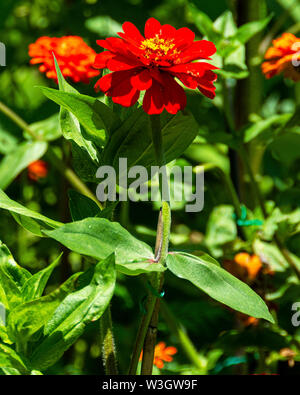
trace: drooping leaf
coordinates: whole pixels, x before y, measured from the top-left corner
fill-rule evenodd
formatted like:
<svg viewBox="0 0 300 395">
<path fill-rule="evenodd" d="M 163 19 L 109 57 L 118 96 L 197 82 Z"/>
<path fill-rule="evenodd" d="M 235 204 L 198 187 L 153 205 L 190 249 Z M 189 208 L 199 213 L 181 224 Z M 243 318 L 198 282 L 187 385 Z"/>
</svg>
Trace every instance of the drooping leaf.
<svg viewBox="0 0 300 395">
<path fill-rule="evenodd" d="M 0 164 L 0 188 L 4 189 L 32 162 L 41 158 L 45 153 L 47 149 L 47 142 L 25 142 L 17 146 L 14 151 L 5 156 L 2 160 Z"/>
<path fill-rule="evenodd" d="M 248 315 L 258 318 L 263 318 L 273 323 L 274 321 L 265 303 L 249 286 L 242 282 L 225 270 L 214 264 L 204 256 L 198 257 L 184 253 L 170 253 L 167 258 L 167 267 L 178 277 L 188 280 L 207 294 L 214 299 L 236 310 Z"/>
<path fill-rule="evenodd" d="M 45 234 L 61 243 L 71 250 L 81 254 L 93 257 L 99 260 L 104 259 L 115 252 L 116 260 L 116 266 L 119 271 L 129 275 L 137 275 L 145 272 L 160 271 L 164 270 L 163 266 L 157 263 L 153 263 L 154 256 L 151 248 L 146 244 L 138 240 L 134 237 L 118 223 L 102 218 L 88 218 L 83 220 L 67 224 L 53 231 L 45 231 Z"/>
<path fill-rule="evenodd" d="M 49 265 L 44 269 L 39 271 L 33 275 L 29 278 L 27 280 L 23 285 L 21 290 L 21 294 L 24 302 L 28 302 L 36 299 L 42 296 L 44 290 L 46 286 L 48 280 L 54 269 L 58 264 L 60 260 L 62 253 L 53 263 Z"/>
<path fill-rule="evenodd" d="M 52 229 L 57 227 L 61 225 L 61 223 L 57 221 L 52 220 L 41 214 L 33 211 L 23 206 L 17 202 L 10 199 L 0 188 L 0 208 L 7 210 L 11 213 L 17 222 L 27 230 L 41 237 L 43 236 L 41 229 Z"/>
<path fill-rule="evenodd" d="M 44 369 L 56 362 L 63 354 L 82 334 L 89 323 L 100 318 L 107 307 L 113 295 L 116 279 L 116 275 L 113 254 L 105 260 L 99 263 L 81 276 L 78 280 L 80 288 L 66 297 L 56 310 L 51 318 L 47 323 L 43 331 L 44 337 L 40 344 L 34 352 L 31 360 L 32 366 L 40 369 Z"/>
</svg>

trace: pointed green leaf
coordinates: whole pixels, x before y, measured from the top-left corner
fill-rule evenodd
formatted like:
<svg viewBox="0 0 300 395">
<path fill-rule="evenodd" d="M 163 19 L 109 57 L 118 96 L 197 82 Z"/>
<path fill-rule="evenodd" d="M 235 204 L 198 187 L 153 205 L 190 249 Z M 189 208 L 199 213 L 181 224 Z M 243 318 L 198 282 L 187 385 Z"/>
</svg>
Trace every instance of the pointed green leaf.
<svg viewBox="0 0 300 395">
<path fill-rule="evenodd" d="M 248 315 L 258 318 L 263 318 L 273 323 L 274 321 L 265 303 L 249 286 L 242 282 L 220 267 L 214 264 L 204 256 L 198 257 L 184 253 L 170 253 L 167 258 L 167 267 L 178 277 L 188 280 L 207 294 L 214 299 L 236 310 Z"/>
<path fill-rule="evenodd" d="M 61 225 L 61 223 L 48 218 L 42 215 L 27 208 L 16 202 L 11 199 L 0 189 L 0 208 L 10 211 L 10 212 L 18 223 L 26 229 L 31 232 L 39 236 L 43 236 L 41 229 L 52 229 Z"/>
<path fill-rule="evenodd" d="M 53 231 L 45 231 L 45 234 L 61 243 L 71 250 L 81 254 L 90 256 L 99 260 L 104 259 L 115 252 L 117 269 L 126 274 L 133 275 L 137 275 L 145 272 L 160 271 L 164 270 L 163 266 L 157 263 L 152 263 L 154 256 L 151 248 L 146 244 L 138 240 L 134 237 L 118 223 L 102 218 L 88 218 L 83 220 L 67 224 Z"/>
<path fill-rule="evenodd" d="M 41 87 L 42 92 L 51 100 L 52 100 L 76 116 L 78 120 L 85 129 L 86 132 L 85 139 L 91 141 L 99 148 L 103 147 L 106 137 L 110 130 L 118 121 L 115 115 L 110 108 L 97 99 L 84 95 L 60 91 L 51 88 Z"/>
<path fill-rule="evenodd" d="M 73 113 L 66 109 L 65 107 L 61 106 L 60 111 L 60 125 L 63 135 L 67 140 L 71 140 L 72 146 L 72 155 L 75 170 L 83 181 L 94 181 L 97 168 L 99 167 L 97 150 L 93 143 L 89 138 L 85 138 L 85 132 L 81 130 L 80 123 Z M 53 54 L 54 57 L 59 86 L 59 90 L 65 92 L 79 94 L 79 92 L 69 84 L 65 80 L 61 72 L 55 57 Z"/>
<path fill-rule="evenodd" d="M 253 37 L 258 33 L 262 31 L 268 24 L 272 18 L 272 14 L 262 20 L 250 22 L 245 24 L 240 27 L 234 36 L 234 39 L 238 39 L 241 43 L 245 44 Z"/>
<path fill-rule="evenodd" d="M 12 255 L 7 247 L 0 241 L 0 302 L 9 310 L 16 306 L 22 302 L 21 291 L 22 287 L 27 280 L 31 277 L 31 274 L 25 269 L 19 266 L 15 261 Z"/>
<path fill-rule="evenodd" d="M 106 260 L 99 263 L 81 276 L 78 280 L 80 288 L 66 297 L 56 310 L 53 315 L 44 328 L 44 337 L 40 344 L 34 352 L 31 360 L 32 366 L 40 369 L 44 369 L 56 362 L 63 354 L 82 334 L 88 324 L 100 318 L 106 309 L 113 295 L 115 285 L 116 277 L 114 262 L 114 256 L 110 255 Z"/>
<path fill-rule="evenodd" d="M 22 297 L 24 302 L 28 302 L 41 297 L 46 286 L 48 280 L 54 269 L 58 264 L 60 260 L 62 253 L 52 264 L 48 265 L 45 269 L 41 270 L 30 277 L 23 285 L 21 291 Z"/>
<path fill-rule="evenodd" d="M 9 314 L 7 320 L 7 328 L 9 337 L 16 342 L 21 343 L 25 343 L 40 329 L 46 324 L 55 310 L 66 296 L 76 288 L 77 280 L 80 273 L 77 273 L 72 276 L 56 290 L 47 295 L 29 302 L 26 302 L 13 309 Z"/>
</svg>

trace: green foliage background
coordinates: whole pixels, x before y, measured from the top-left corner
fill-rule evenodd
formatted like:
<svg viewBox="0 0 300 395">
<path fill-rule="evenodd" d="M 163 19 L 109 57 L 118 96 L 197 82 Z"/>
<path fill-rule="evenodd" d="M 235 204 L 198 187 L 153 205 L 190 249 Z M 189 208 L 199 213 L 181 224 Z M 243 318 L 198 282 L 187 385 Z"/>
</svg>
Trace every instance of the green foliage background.
<svg viewBox="0 0 300 395">
<path fill-rule="evenodd" d="M 41 36 L 81 35 L 97 52 L 96 39 L 113 35 L 120 30 L 122 22 L 129 20 L 142 29 L 148 17 L 153 16 L 177 27 L 188 26 L 201 38 L 203 33 L 199 27 L 202 23 L 192 11 L 192 5 L 214 20 L 228 9 L 236 16 L 235 1 L 169 0 L 50 0 L 6 0 L 0 4 L 0 40 L 7 46 L 7 67 L 0 69 L 0 98 L 31 124 L 45 119 L 57 113 L 57 105 L 48 99 L 34 86 L 41 85 L 56 89 L 56 84 L 39 73 L 38 68 L 29 65 L 28 45 Z M 289 283 L 289 272 L 280 271 L 271 276 L 257 279 L 255 286 L 263 295 L 270 294 L 269 302 L 278 312 L 278 325 L 272 326 L 262 323 L 255 327 L 242 327 L 234 312 L 211 300 L 187 282 L 183 281 L 168 273 L 165 299 L 185 328 L 199 351 L 203 364 L 203 370 L 195 370 L 180 348 L 178 341 L 161 318 L 159 329 L 159 340 L 179 348 L 173 362 L 165 365 L 164 373 L 199 373 L 220 374 L 247 373 L 271 371 L 299 374 L 300 365 L 297 361 L 292 369 L 286 359 L 279 355 L 280 350 L 300 343 L 300 332 L 291 323 L 291 304 L 300 300 L 299 284 Z M 265 240 L 270 240 L 276 228 L 299 263 L 300 249 L 299 221 L 297 217 L 300 198 L 300 142 L 299 129 L 273 138 L 272 133 L 275 128 L 272 123 L 252 144 L 250 152 L 254 168 L 261 162 L 260 188 L 269 205 L 268 213 L 273 216 L 264 226 Z M 208 252 L 221 261 L 232 259 L 239 250 L 252 251 L 250 245 L 243 245 L 237 237 L 237 230 L 232 215 L 231 199 L 218 172 L 210 171 L 205 174 L 205 206 L 202 212 L 195 214 L 186 214 L 182 206 L 174 207 L 171 241 L 173 247 L 193 251 L 200 249 Z M 177 162 L 182 165 L 188 163 L 193 165 L 208 164 L 219 167 L 224 174 L 230 174 L 230 155 L 224 136 L 228 131 L 221 110 L 221 83 L 218 82 L 216 99 L 212 102 L 193 92 L 188 94 L 188 105 L 199 124 L 198 138 Z M 247 122 L 254 126 L 275 116 L 278 125 L 285 113 L 293 113 L 300 101 L 300 90 L 296 85 L 279 77 L 268 81 L 261 75 L 258 57 L 251 66 L 252 78 L 256 78 L 256 90 L 248 97 L 235 98 L 236 115 L 246 119 L 242 109 L 247 107 L 249 111 Z M 15 200 L 58 221 L 71 222 L 68 205 L 68 185 L 51 165 L 48 177 L 36 183 L 29 181 L 25 169 L 7 189 L 6 193 Z M 140 315 L 140 304 L 145 292 L 142 285 L 137 283 L 136 279 L 119 274 L 116 291 L 111 306 L 121 371 L 126 371 Z M 18 263 L 33 272 L 43 269 L 61 253 L 61 246 L 52 239 L 35 237 L 16 224 L 7 212 L 0 210 L 0 239 L 9 247 Z M 100 339 L 98 323 L 91 323 L 85 334 L 47 373 L 56 374 L 102 374 Z M 154 244 L 156 221 L 151 203 L 124 203 L 116 210 L 116 217 L 124 227 L 146 242 Z M 247 51 L 253 51 L 280 21 L 276 35 L 290 28 L 299 33 L 300 11 L 298 1 L 267 0 L 265 15 L 272 13 L 273 17 L 267 28 L 250 42 Z M 61 265 L 55 269 L 46 293 L 67 279 L 71 274 L 83 269 L 84 263 L 80 255 L 64 249 Z M 0 158 L 13 150 L 24 139 L 21 131 L 0 113 Z M 257 214 L 255 203 L 246 181 L 241 193 L 254 218 Z M 273 270 L 281 260 L 257 241 L 256 252 L 262 251 Z M 55 142 L 56 151 L 71 164 L 70 146 L 60 139 Z M 92 84 L 77 85 L 76 89 L 82 93 L 95 96 Z M 57 132 L 57 119 L 49 127 L 49 134 Z M 293 224 L 287 221 L 293 214 L 296 218 Z M 269 138 L 272 143 L 261 149 Z M 252 79 L 243 79 L 244 84 L 251 83 Z M 294 232 L 294 225 L 298 226 L 298 231 Z M 234 80 L 228 80 L 230 84 L 235 84 Z"/>
</svg>

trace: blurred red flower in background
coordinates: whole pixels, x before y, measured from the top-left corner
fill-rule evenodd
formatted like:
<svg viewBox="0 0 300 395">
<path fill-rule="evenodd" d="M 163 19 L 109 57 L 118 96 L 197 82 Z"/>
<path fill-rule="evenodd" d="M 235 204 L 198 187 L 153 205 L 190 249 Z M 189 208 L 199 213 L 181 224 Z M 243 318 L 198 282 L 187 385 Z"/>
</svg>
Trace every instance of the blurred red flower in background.
<svg viewBox="0 0 300 395">
<path fill-rule="evenodd" d="M 48 163 L 42 160 L 38 160 L 33 162 L 28 166 L 28 176 L 31 180 L 36 181 L 40 179 L 40 178 L 44 178 L 47 176 L 48 172 Z"/>
<path fill-rule="evenodd" d="M 171 346 L 166 347 L 166 343 L 164 342 L 160 342 L 155 346 L 154 359 L 153 364 L 157 366 L 161 370 L 164 366 L 164 362 L 171 362 L 173 359 L 173 355 L 177 353 L 177 349 L 175 347 Z M 140 356 L 140 361 L 142 360 L 143 352 L 142 352 Z"/>
<path fill-rule="evenodd" d="M 41 37 L 34 43 L 29 45 L 29 56 L 33 59 L 29 60 L 31 64 L 40 64 L 39 70 L 47 75 L 47 77 L 51 79 L 57 80 L 57 78 L 53 56 L 54 53 L 62 73 L 64 77 L 68 77 L 75 82 L 81 82 L 88 83 L 90 79 L 100 74 L 99 72 L 93 68 L 96 52 L 86 44 L 82 38 L 77 36 L 65 36 L 60 38 L 54 37 Z"/>
<path fill-rule="evenodd" d="M 300 38 L 298 38 L 294 35 L 290 33 L 284 33 L 282 36 L 274 40 L 273 41 L 273 46 L 268 49 L 265 55 L 265 61 L 262 65 L 262 70 L 265 75 L 268 79 L 278 74 L 283 73 L 286 78 L 289 78 L 295 81 L 300 81 Z"/>
<path fill-rule="evenodd" d="M 211 42 L 206 40 L 194 41 L 195 35 L 189 28 L 176 29 L 170 25 L 162 25 L 155 18 L 150 18 L 145 24 L 145 38 L 132 23 L 126 21 L 123 25 L 124 33 L 119 33 L 120 38 L 113 37 L 96 41 L 99 45 L 107 50 L 97 55 L 94 66 L 99 69 L 108 68 L 112 73 L 105 75 L 95 85 L 96 90 L 101 90 L 108 96 L 112 97 L 113 102 L 120 104 L 126 107 L 132 106 L 137 102 L 141 91 L 146 91 L 143 101 L 143 109 L 149 114 L 159 114 L 165 109 L 173 115 L 186 107 L 186 95 L 184 89 L 176 82 L 175 77 L 190 89 L 198 89 L 206 96 L 212 99 L 216 96 L 214 83 L 217 77 L 213 70 L 217 68 L 206 62 L 193 62 L 197 60 L 208 60 L 216 51 L 215 45 Z"/>
</svg>

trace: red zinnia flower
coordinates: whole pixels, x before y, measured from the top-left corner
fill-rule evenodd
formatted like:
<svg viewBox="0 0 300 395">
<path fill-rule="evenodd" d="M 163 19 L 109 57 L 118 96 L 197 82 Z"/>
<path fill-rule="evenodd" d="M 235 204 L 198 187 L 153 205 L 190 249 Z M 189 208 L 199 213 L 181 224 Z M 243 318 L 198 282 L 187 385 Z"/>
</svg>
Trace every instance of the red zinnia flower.
<svg viewBox="0 0 300 395">
<path fill-rule="evenodd" d="M 47 176 L 48 172 L 48 163 L 42 160 L 38 160 L 33 162 L 28 166 L 28 176 L 31 180 L 36 181 L 40 179 L 40 178 L 44 178 Z"/>
<path fill-rule="evenodd" d="M 285 77 L 294 80 L 295 82 L 300 81 L 300 39 L 290 33 L 284 33 L 282 36 L 274 40 L 273 41 L 273 46 L 268 49 L 265 55 L 265 61 L 262 65 L 262 70 L 265 75 L 268 79 L 278 74 L 283 73 Z"/>
<path fill-rule="evenodd" d="M 146 91 L 143 102 L 143 109 L 149 114 L 159 114 L 165 109 L 170 113 L 175 114 L 186 107 L 186 95 L 183 88 L 176 82 L 175 77 L 190 89 L 199 89 L 203 94 L 211 99 L 215 97 L 215 88 L 213 84 L 217 77 L 212 70 L 217 68 L 206 62 L 192 62 L 196 60 L 209 59 L 216 51 L 215 45 L 211 42 L 206 40 L 194 41 L 195 35 L 189 28 L 182 28 L 177 30 L 170 25 L 161 25 L 155 18 L 150 18 L 145 24 L 145 38 L 132 23 L 126 21 L 123 25 L 124 33 L 119 33 L 120 38 L 111 38 L 97 41 L 98 45 L 108 50 L 97 55 L 94 66 L 99 69 L 107 68 L 113 72 L 102 77 L 96 84 L 95 88 L 101 90 L 115 102 L 127 107 L 134 105 L 137 101 L 141 91 Z"/>
<path fill-rule="evenodd" d="M 31 64 L 41 64 L 39 68 L 40 71 L 46 73 L 46 76 L 51 79 L 57 80 L 57 78 L 53 56 L 54 53 L 62 73 L 64 77 L 69 77 L 75 82 L 81 82 L 88 83 L 90 79 L 100 74 L 99 72 L 92 67 L 97 53 L 85 43 L 81 37 L 75 36 L 65 36 L 60 38 L 41 37 L 34 43 L 29 45 L 29 56 L 33 59 L 29 60 Z"/>
<path fill-rule="evenodd" d="M 164 342 L 160 342 L 155 346 L 154 359 L 153 364 L 157 366 L 161 370 L 164 366 L 164 362 L 171 362 L 173 359 L 172 355 L 176 354 L 177 353 L 177 349 L 175 347 L 171 346 L 166 347 L 166 343 Z M 140 357 L 140 361 L 142 360 L 143 352 L 142 350 Z"/>
</svg>

